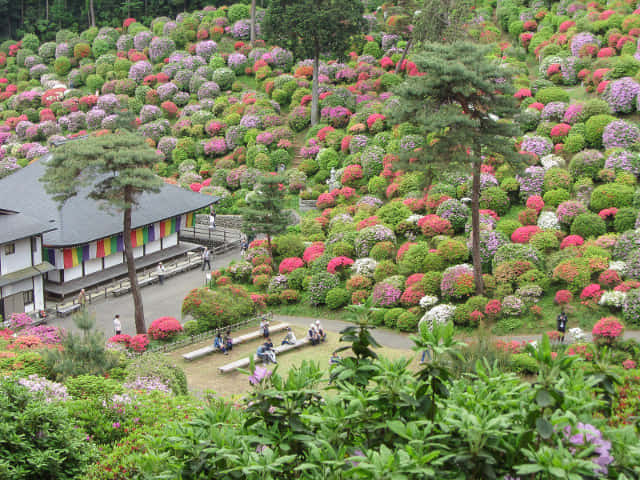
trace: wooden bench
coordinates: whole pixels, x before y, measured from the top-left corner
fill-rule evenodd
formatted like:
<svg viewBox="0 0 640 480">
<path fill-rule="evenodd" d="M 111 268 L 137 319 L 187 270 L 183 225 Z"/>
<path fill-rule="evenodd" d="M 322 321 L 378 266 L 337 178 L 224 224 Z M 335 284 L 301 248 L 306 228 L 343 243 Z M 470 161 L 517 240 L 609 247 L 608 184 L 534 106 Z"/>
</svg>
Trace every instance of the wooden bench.
<svg viewBox="0 0 640 480">
<path fill-rule="evenodd" d="M 307 337 L 299 340 L 294 344 L 287 344 L 274 347 L 274 351 L 275 351 L 277 355 L 284 353 L 288 351 L 296 349 L 306 345 L 310 344 L 310 339 Z M 222 366 L 218 369 L 220 373 L 227 373 L 234 370 L 248 366 L 250 362 L 250 357 L 246 357 L 236 361 Z M 256 354 L 254 354 L 254 361 L 258 362 L 260 360 Z"/>
<path fill-rule="evenodd" d="M 185 360 L 190 361 L 217 351 L 217 349 L 213 347 L 213 344 L 194 351 L 186 353 L 182 355 Z M 239 344 L 254 340 L 262 337 L 262 330 L 258 330 L 232 339 L 233 345 Z M 285 323 L 280 323 L 269 327 L 269 333 L 275 333 L 286 329 L 289 325 Z"/>
</svg>

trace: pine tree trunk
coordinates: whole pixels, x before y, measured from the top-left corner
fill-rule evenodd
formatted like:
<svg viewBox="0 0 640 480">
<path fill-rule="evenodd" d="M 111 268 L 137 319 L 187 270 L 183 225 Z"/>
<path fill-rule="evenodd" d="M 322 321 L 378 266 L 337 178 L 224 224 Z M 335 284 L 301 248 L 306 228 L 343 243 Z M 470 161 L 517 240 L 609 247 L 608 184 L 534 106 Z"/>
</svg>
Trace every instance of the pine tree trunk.
<svg viewBox="0 0 640 480">
<path fill-rule="evenodd" d="M 251 9 L 250 42 L 253 47 L 254 46 L 256 34 L 256 0 L 252 0 L 251 5 Z"/>
<path fill-rule="evenodd" d="M 45 0 L 45 18 L 48 23 L 49 20 L 49 0 Z"/>
<path fill-rule="evenodd" d="M 396 65 L 395 69 L 395 73 L 398 74 L 402 65 L 402 64 L 406 57 L 410 48 L 412 43 L 412 39 L 410 38 L 407 42 L 407 43 L 401 57 L 399 62 Z"/>
<path fill-rule="evenodd" d="M 313 66 L 312 94 L 311 121 L 311 125 L 314 126 L 318 123 L 319 119 L 319 53 L 320 55 L 318 41 L 316 38 L 315 43 Z"/>
<path fill-rule="evenodd" d="M 146 333 L 146 329 L 142 298 L 137 278 L 131 238 L 131 216 L 132 210 L 130 206 L 124 210 L 123 232 L 126 261 L 129 281 L 130 281 L 131 291 L 134 303 L 135 319 L 136 333 L 141 334 Z M 132 205 L 132 194 L 128 187 L 125 187 L 125 201 L 128 205 Z"/>
<path fill-rule="evenodd" d="M 479 207 L 480 185 L 481 164 L 479 160 L 473 162 L 472 198 L 472 254 L 474 278 L 476 289 L 476 295 L 483 295 L 484 289 L 482 274 L 482 263 L 480 253 L 480 234 Z"/>
<path fill-rule="evenodd" d="M 95 27 L 96 25 L 95 13 L 94 4 L 94 0 L 89 0 L 89 9 L 90 23 L 91 27 Z"/>
</svg>

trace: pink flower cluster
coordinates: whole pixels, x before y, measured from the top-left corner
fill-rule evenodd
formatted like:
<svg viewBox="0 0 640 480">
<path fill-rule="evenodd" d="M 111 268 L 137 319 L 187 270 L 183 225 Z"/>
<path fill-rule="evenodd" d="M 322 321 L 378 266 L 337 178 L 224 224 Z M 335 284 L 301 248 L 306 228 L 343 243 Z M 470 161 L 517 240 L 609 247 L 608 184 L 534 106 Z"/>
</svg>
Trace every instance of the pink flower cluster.
<svg viewBox="0 0 640 480">
<path fill-rule="evenodd" d="M 157 319 L 152 322 L 148 330 L 148 334 L 154 339 L 156 340 L 169 338 L 183 331 L 183 327 L 177 319 L 173 317 L 165 316 Z"/>
<path fill-rule="evenodd" d="M 302 259 L 298 257 L 290 257 L 282 260 L 279 266 L 279 274 L 286 274 L 290 273 L 296 269 L 304 267 L 304 263 Z"/>
<path fill-rule="evenodd" d="M 528 243 L 533 236 L 538 233 L 542 231 L 537 225 L 530 225 L 517 228 L 512 234 L 511 237 L 512 242 L 521 244 Z"/>
<path fill-rule="evenodd" d="M 309 264 L 319 257 L 324 253 L 325 248 L 323 242 L 313 242 L 310 246 L 306 248 L 303 254 L 303 259 L 305 263 Z"/>
<path fill-rule="evenodd" d="M 623 325 L 616 317 L 610 316 L 612 317 L 603 317 L 595 324 L 592 330 L 592 335 L 594 339 L 607 340 L 614 340 L 620 337 L 625 329 Z"/>
<path fill-rule="evenodd" d="M 429 214 L 418 220 L 418 225 L 421 229 L 424 235 L 428 237 L 433 237 L 437 235 L 449 235 L 453 233 L 453 229 L 451 223 L 447 220 L 435 214 Z"/>
<path fill-rule="evenodd" d="M 334 196 L 329 193 L 322 193 L 318 198 L 316 202 L 316 206 L 323 209 L 326 208 L 335 206 L 335 200 Z"/>
<path fill-rule="evenodd" d="M 561 241 L 560 249 L 563 249 L 572 246 L 579 246 L 584 244 L 584 240 L 581 236 L 577 235 L 568 235 L 568 236 L 564 238 L 562 242 Z"/>
<path fill-rule="evenodd" d="M 330 260 L 327 266 L 327 271 L 332 274 L 336 274 L 344 271 L 351 266 L 355 262 L 352 259 L 344 256 L 340 256 L 334 258 Z"/>
<path fill-rule="evenodd" d="M 535 210 L 539 215 L 540 211 L 544 208 L 544 202 L 541 196 L 537 195 L 532 195 L 530 196 L 529 196 L 526 202 L 526 207 Z"/>
<path fill-rule="evenodd" d="M 589 300 L 597 302 L 603 294 L 603 290 L 599 284 L 590 284 L 583 289 L 581 293 L 580 298 L 583 300 L 589 301 Z"/>
<path fill-rule="evenodd" d="M 554 298 L 555 303 L 562 306 L 566 305 L 570 303 L 573 297 L 572 293 L 568 290 L 560 290 L 556 292 L 555 299 Z"/>
</svg>

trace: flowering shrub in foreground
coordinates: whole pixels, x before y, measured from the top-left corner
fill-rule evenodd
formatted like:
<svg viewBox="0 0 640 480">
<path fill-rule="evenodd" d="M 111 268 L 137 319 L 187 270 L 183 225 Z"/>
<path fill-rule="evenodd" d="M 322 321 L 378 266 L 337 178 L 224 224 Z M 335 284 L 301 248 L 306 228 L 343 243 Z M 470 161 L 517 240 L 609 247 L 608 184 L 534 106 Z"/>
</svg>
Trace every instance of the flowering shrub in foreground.
<svg viewBox="0 0 640 480">
<path fill-rule="evenodd" d="M 135 351 L 140 353 L 146 351 L 147 346 L 149 343 L 148 335 L 144 334 L 138 334 L 131 338 L 130 343 L 130 348 Z"/>
</svg>

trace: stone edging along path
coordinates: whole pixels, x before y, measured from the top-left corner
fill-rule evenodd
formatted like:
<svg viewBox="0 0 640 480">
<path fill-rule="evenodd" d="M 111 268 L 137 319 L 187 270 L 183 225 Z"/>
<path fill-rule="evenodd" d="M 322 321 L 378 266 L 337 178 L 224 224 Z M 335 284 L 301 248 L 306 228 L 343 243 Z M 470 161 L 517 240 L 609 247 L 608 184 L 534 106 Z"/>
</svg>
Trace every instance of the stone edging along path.
<svg viewBox="0 0 640 480">
<path fill-rule="evenodd" d="M 383 346 L 396 349 L 411 350 L 414 345 L 407 334 L 382 328 L 377 328 L 371 331 L 374 338 Z M 339 332 L 344 328 L 354 324 L 346 321 L 307 317 L 297 317 L 274 314 L 274 321 L 286 322 L 306 327 L 317 320 L 321 321 L 323 328 L 332 332 Z M 494 338 L 506 341 L 532 341 L 541 339 L 541 334 L 532 334 L 528 335 L 519 335 L 497 336 Z M 624 339 L 633 339 L 640 342 L 640 330 L 630 330 L 624 332 Z M 588 332 L 586 340 L 591 341 L 591 336 Z"/>
</svg>

